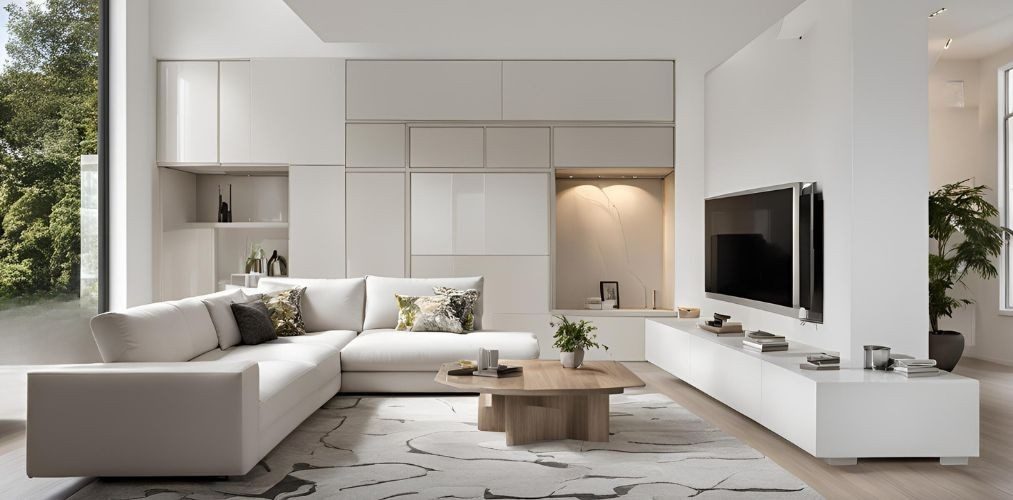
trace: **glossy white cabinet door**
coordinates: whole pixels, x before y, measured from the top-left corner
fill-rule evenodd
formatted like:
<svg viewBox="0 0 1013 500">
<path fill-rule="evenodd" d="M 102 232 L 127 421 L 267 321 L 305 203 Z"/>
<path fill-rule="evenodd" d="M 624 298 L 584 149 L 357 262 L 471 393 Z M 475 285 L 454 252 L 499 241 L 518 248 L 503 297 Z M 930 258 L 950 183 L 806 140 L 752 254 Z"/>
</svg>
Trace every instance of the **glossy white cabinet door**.
<svg viewBox="0 0 1013 500">
<path fill-rule="evenodd" d="M 296 165 L 289 168 L 289 211 L 290 215 L 289 230 L 289 274 L 294 277 L 335 278 L 345 278 L 345 172 L 342 166 L 314 166 Z"/>
<path fill-rule="evenodd" d="M 404 124 L 368 124 L 359 123 L 346 125 L 346 167 L 352 168 L 367 167 L 387 167 L 400 168 L 406 166 L 406 128 Z"/>
<path fill-rule="evenodd" d="M 674 61 L 503 61 L 503 120 L 559 120 L 630 121 L 674 121 Z"/>
<path fill-rule="evenodd" d="M 638 127 L 556 127 L 553 134 L 554 148 L 554 166 L 559 167 L 674 167 L 674 129 L 670 127 Z"/>
<path fill-rule="evenodd" d="M 549 198 L 549 178 L 547 173 L 495 173 L 485 174 L 424 173 L 412 175 L 412 255 L 548 255 Z"/>
<path fill-rule="evenodd" d="M 157 161 L 173 163 L 218 163 L 218 61 L 163 61 L 158 63 L 158 89 L 157 120 L 158 126 Z"/>
<path fill-rule="evenodd" d="M 358 277 L 369 275 L 400 277 L 405 276 L 405 186 L 404 173 L 346 173 L 346 237 L 347 277 Z"/>
<path fill-rule="evenodd" d="M 490 168 L 550 168 L 550 129 L 546 127 L 488 127 L 486 131 L 486 166 Z"/>
<path fill-rule="evenodd" d="M 482 168 L 484 164 L 484 138 L 483 129 L 479 127 L 411 127 L 410 132 L 410 166 L 414 168 L 425 167 Z"/>
<path fill-rule="evenodd" d="M 304 165 L 344 165 L 344 60 L 329 58 L 306 58 L 302 59 L 254 59 L 251 63 L 252 108 L 251 115 L 251 161 L 259 163 L 282 163 Z"/>
<path fill-rule="evenodd" d="M 360 60 L 347 62 L 347 120 L 501 120 L 501 61 L 405 61 Z"/>
<path fill-rule="evenodd" d="M 219 96 L 220 116 L 219 133 L 220 163 L 250 163 L 251 141 L 251 77 L 249 61 L 220 61 L 220 87 Z"/>
</svg>

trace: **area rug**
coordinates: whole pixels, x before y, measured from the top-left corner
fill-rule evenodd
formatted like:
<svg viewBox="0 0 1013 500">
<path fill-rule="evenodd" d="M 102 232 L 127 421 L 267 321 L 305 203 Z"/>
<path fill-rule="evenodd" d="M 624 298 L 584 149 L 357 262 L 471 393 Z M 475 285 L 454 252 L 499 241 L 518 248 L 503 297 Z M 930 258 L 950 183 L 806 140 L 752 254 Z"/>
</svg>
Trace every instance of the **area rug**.
<svg viewBox="0 0 1013 500">
<path fill-rule="evenodd" d="M 196 499 L 258 498 L 279 500 L 296 498 L 359 499 L 528 499 L 543 498 L 589 500 L 625 498 L 819 498 L 813 489 L 760 453 L 695 416 L 666 397 L 655 394 L 614 395 L 611 399 L 611 442 L 603 443 L 568 440 L 507 447 L 502 433 L 478 431 L 476 397 L 336 397 L 307 420 L 245 477 L 223 479 L 139 480 L 99 479 L 78 492 L 73 499 Z"/>
</svg>

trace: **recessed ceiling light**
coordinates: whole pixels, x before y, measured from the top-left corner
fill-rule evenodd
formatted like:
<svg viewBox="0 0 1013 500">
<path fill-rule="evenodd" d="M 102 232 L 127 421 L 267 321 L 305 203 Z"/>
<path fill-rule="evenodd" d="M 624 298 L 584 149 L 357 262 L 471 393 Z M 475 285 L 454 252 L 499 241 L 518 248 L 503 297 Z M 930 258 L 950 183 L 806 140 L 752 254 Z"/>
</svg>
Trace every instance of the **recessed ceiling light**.
<svg viewBox="0 0 1013 500">
<path fill-rule="evenodd" d="M 573 179 L 574 177 L 573 175 L 569 175 L 569 179 Z"/>
<path fill-rule="evenodd" d="M 947 11 L 947 7 L 943 7 L 935 11 L 928 16 L 930 18 L 934 18 L 939 15 Z"/>
<path fill-rule="evenodd" d="M 948 38 L 944 45 L 944 50 L 948 50 L 950 47 L 953 40 L 952 38 Z"/>
</svg>

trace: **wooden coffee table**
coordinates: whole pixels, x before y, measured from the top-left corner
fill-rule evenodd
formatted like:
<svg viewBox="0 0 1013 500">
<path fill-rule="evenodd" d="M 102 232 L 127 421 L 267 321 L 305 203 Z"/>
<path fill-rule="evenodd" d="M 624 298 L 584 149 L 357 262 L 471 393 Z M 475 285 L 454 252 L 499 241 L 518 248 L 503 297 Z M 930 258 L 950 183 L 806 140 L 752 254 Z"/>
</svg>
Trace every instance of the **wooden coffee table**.
<svg viewBox="0 0 1013 500">
<path fill-rule="evenodd" d="M 620 363 L 609 361 L 586 361 L 580 369 L 565 369 L 558 360 L 527 360 L 515 361 L 503 360 L 502 364 L 523 366 L 523 375 L 500 378 L 472 376 L 448 376 L 446 370 L 458 367 L 456 363 L 444 364 L 435 378 L 436 382 L 458 389 L 478 393 L 478 429 L 485 431 L 506 432 L 506 445 L 516 445 L 542 441 L 569 439 L 605 442 L 609 440 L 609 395 L 623 393 L 625 388 L 644 387 L 644 382 Z"/>
</svg>

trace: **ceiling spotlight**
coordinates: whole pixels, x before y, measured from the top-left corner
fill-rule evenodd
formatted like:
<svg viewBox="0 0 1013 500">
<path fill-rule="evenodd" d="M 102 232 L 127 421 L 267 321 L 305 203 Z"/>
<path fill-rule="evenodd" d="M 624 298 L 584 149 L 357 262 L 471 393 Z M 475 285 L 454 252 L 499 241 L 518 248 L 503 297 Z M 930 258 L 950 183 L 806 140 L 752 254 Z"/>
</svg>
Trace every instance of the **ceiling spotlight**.
<svg viewBox="0 0 1013 500">
<path fill-rule="evenodd" d="M 948 38 L 944 45 L 944 50 L 948 50 L 950 47 L 953 40 L 952 38 Z"/>
<path fill-rule="evenodd" d="M 947 7 L 943 7 L 935 11 L 928 16 L 930 18 L 934 18 L 939 15 L 947 11 Z"/>
<path fill-rule="evenodd" d="M 575 177 L 572 175 L 567 176 L 570 178 L 568 179 L 572 179 Z"/>
</svg>

